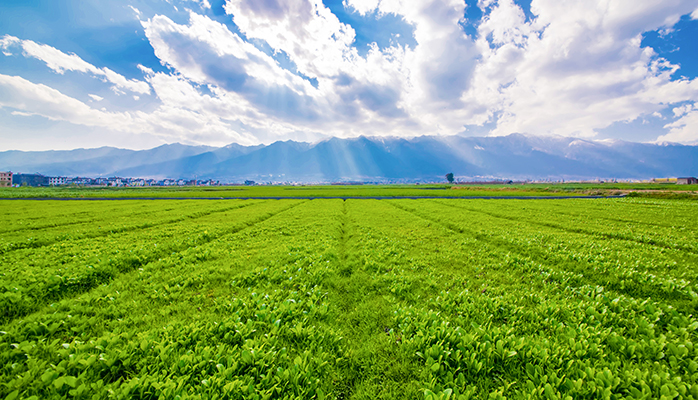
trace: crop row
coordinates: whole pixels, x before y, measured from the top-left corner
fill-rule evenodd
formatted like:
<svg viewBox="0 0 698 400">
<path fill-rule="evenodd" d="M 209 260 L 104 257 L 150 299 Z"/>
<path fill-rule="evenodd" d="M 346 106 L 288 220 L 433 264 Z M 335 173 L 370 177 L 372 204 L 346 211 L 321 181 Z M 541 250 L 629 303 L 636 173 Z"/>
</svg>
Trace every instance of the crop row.
<svg viewBox="0 0 698 400">
<path fill-rule="evenodd" d="M 446 280 L 452 290 L 424 296 L 426 305 L 414 300 L 401 302 L 389 334 L 397 345 L 415 350 L 422 364 L 421 382 L 432 382 L 425 390 L 426 397 L 467 396 L 498 396 L 566 398 L 604 398 L 612 393 L 633 398 L 651 398 L 679 396 L 687 398 L 697 395 L 698 359 L 693 347 L 698 321 L 668 304 L 611 293 L 602 286 L 586 284 L 573 274 L 548 267 L 522 255 L 513 256 L 508 248 L 477 239 L 468 243 L 468 254 L 478 251 L 486 257 L 476 264 L 482 275 L 490 278 L 487 286 L 473 285 L 466 266 Z M 428 274 L 442 272 L 442 267 L 422 275 L 421 283 L 405 273 L 402 286 L 429 283 Z M 380 213 L 395 223 L 406 217 L 382 209 Z M 394 242 L 411 237 L 396 230 L 386 233 Z M 454 245 L 463 233 L 450 228 L 445 237 L 452 237 Z M 429 205 L 419 202 L 419 210 L 429 213 Z M 413 239 L 401 251 L 406 252 L 416 244 Z M 448 245 L 443 252 L 455 255 Z M 399 248 L 390 250 L 395 254 L 401 253 Z M 423 236 L 427 231 L 422 227 L 419 231 Z M 409 287 L 405 292 L 414 293 Z"/>
<path fill-rule="evenodd" d="M 288 395 L 298 398 L 310 398 L 332 388 L 325 378 L 331 364 L 342 363 L 336 355 L 341 353 L 341 337 L 331 327 L 311 324 L 325 318 L 327 305 L 323 304 L 326 294 L 315 284 L 324 269 L 313 269 L 314 264 L 327 265 L 317 254 L 335 240 L 333 226 L 318 227 L 307 224 L 326 216 L 317 214 L 318 207 L 287 208 L 298 201 L 280 202 L 286 210 L 229 235 L 225 235 L 146 264 L 140 269 L 123 274 L 116 279 L 76 298 L 59 301 L 49 311 L 32 314 L 7 326 L 0 347 L 4 395 L 45 398 L 106 396 L 152 398 L 198 395 L 204 398 L 264 398 Z M 247 284 L 248 277 L 263 274 L 272 266 L 276 274 L 268 280 L 254 279 L 259 283 L 268 282 L 254 292 Z M 287 238 L 304 238 L 300 244 L 288 243 Z"/>
<path fill-rule="evenodd" d="M 686 266 L 696 265 L 698 257 L 678 249 L 668 249 L 648 243 L 630 242 L 620 239 L 608 239 L 600 240 L 595 236 L 577 232 L 571 232 L 552 227 L 544 227 L 495 217 L 483 216 L 468 210 L 459 208 L 458 212 L 450 214 L 445 226 L 483 241 L 487 241 L 520 257 L 527 258 L 551 267 L 577 275 L 581 283 L 598 284 L 627 294 L 647 297 L 652 296 L 662 298 L 678 307 L 692 307 L 696 302 L 698 289 L 693 282 L 696 276 L 694 270 Z M 396 203 L 402 207 L 427 217 L 450 211 L 454 208 L 436 203 L 421 206 L 419 210 L 412 208 L 408 202 Z"/>
<path fill-rule="evenodd" d="M 74 208 L 73 212 L 56 216 L 51 213 L 51 207 L 33 211 L 37 214 L 49 214 L 37 219 L 33 217 L 20 220 L 13 224 L 7 223 L 8 227 L 6 232 L 2 232 L 0 239 L 0 254 L 19 249 L 38 248 L 62 242 L 80 239 L 91 239 L 118 233 L 138 230 L 180 222 L 189 219 L 197 218 L 239 207 L 239 204 L 231 204 L 192 202 L 177 202 L 162 208 L 162 204 L 151 203 L 144 206 L 132 201 L 118 202 L 122 207 L 109 207 L 105 209 L 100 209 L 99 204 L 87 203 L 88 207 Z M 11 227 L 15 224 L 21 227 Z M 108 214 L 108 218 L 103 217 Z"/>
<path fill-rule="evenodd" d="M 13 251 L 2 255 L 1 261 L 6 267 L 0 276 L 0 309 L 5 320 L 25 315 L 36 310 L 51 301 L 85 291 L 110 280 L 119 274 L 141 267 L 147 263 L 209 241 L 219 236 L 232 233 L 275 214 L 290 206 L 296 205 L 299 201 L 266 203 L 241 201 L 210 212 L 201 212 L 167 223 L 148 228 L 111 233 L 96 240 L 91 238 L 63 241 L 36 249 L 25 249 Z"/>
</svg>

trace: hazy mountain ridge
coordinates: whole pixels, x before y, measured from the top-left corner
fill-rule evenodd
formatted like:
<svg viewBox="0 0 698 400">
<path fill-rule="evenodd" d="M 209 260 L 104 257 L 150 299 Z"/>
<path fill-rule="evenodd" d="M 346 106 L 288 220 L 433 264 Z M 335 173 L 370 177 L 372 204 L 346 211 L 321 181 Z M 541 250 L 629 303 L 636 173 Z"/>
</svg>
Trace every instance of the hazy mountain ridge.
<svg viewBox="0 0 698 400">
<path fill-rule="evenodd" d="M 51 176 L 107 176 L 216 179 L 233 182 L 249 179 L 271 181 L 396 180 L 428 180 L 439 179 L 449 172 L 465 179 L 480 177 L 510 179 L 581 179 L 606 178 L 635 179 L 698 174 L 698 146 L 671 144 L 648 144 L 618 141 L 604 142 L 562 137 L 528 137 L 517 133 L 503 137 L 425 136 L 408 139 L 363 137 L 348 139 L 333 138 L 313 144 L 293 141 L 276 142 L 266 146 L 244 146 L 233 144 L 220 148 L 174 144 L 141 151 L 127 150 L 107 147 L 66 151 L 23 152 L 17 151 L 0 152 L 0 169 L 24 173 L 40 173 Z"/>
</svg>

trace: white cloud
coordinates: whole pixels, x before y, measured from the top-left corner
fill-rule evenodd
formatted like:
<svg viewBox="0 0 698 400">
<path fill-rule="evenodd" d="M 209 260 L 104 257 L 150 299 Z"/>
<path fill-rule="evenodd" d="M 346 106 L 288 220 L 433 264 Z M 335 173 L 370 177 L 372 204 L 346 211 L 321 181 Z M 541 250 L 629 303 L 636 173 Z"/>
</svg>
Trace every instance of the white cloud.
<svg viewBox="0 0 698 400">
<path fill-rule="evenodd" d="M 140 18 L 142 14 L 140 10 L 135 7 L 131 6 L 133 5 L 128 5 L 129 8 L 136 14 L 138 18 Z"/>
<path fill-rule="evenodd" d="M 199 6 L 206 9 L 210 9 L 211 7 L 211 6 L 208 0 L 186 0 L 189 1 L 194 2 L 199 4 Z"/>
<path fill-rule="evenodd" d="M 673 112 L 675 117 L 680 117 L 688 113 L 695 108 L 693 104 L 685 104 L 685 105 L 673 108 Z"/>
<path fill-rule="evenodd" d="M 354 28 L 341 22 L 320 0 L 227 0 L 224 8 L 243 34 L 239 35 L 206 16 L 189 11 L 189 21 L 180 24 L 161 14 L 140 22 L 157 56 L 170 70 L 167 74 L 139 65 L 145 81 L 130 80 L 106 68 L 95 67 L 74 54 L 66 54 L 52 47 L 8 36 L 0 39 L 4 53 L 20 47 L 25 55 L 42 60 L 55 72 L 76 71 L 87 73 L 111 83 L 114 94 L 129 94 L 136 100 L 152 88 L 160 102 L 148 114 L 138 113 L 139 131 L 177 138 L 182 141 L 219 144 L 234 141 L 247 144 L 291 138 L 319 138 L 325 136 L 455 134 L 472 125 L 492 126 L 491 135 L 518 133 L 590 137 L 615 122 L 655 116 L 672 105 L 698 101 L 698 80 L 671 80 L 678 67 L 658 57 L 652 49 L 640 47 L 643 31 L 671 29 L 682 15 L 695 14 L 695 0 L 616 0 L 612 2 L 569 0 L 532 0 L 530 19 L 513 0 L 480 0 L 484 16 L 475 36 L 466 35 L 461 25 L 467 3 L 462 0 L 344 0 L 344 5 L 365 16 L 395 14 L 414 29 L 414 46 L 393 45 L 383 49 L 374 44 L 361 56 L 355 46 Z M 672 140 L 690 141 L 695 108 L 673 107 L 676 121 L 665 126 Z M 277 54 L 283 52 L 298 69 L 290 72 L 259 48 L 270 48 Z M 189 0 L 210 8 L 207 0 Z M 18 112 L 33 112 L 29 105 Z"/>
<path fill-rule="evenodd" d="M 671 81 L 671 75 L 678 67 L 656 57 L 652 50 L 640 48 L 641 33 L 659 28 L 670 29 L 683 15 L 695 9 L 695 2 L 675 0 L 659 3 L 652 1 L 620 1 L 599 3 L 573 0 L 533 0 L 531 10 L 535 17 L 528 21 L 520 7 L 511 0 L 479 1 L 485 15 L 478 29 L 478 37 L 473 46 L 461 32 L 449 32 L 457 23 L 447 10 L 464 10 L 465 4 L 461 1 L 345 0 L 345 4 L 364 14 L 375 11 L 401 15 L 415 27 L 416 49 L 407 52 L 406 69 L 410 71 L 403 96 L 411 104 L 410 115 L 418 115 L 425 126 L 446 126 L 451 132 L 463 125 L 481 125 L 486 122 L 496 122 L 491 134 L 504 135 L 514 132 L 542 135 L 595 136 L 597 131 L 617 121 L 629 121 L 665 108 L 667 104 L 695 99 L 698 87 L 695 81 Z M 440 104 L 437 96 L 429 96 L 430 85 L 435 95 L 459 93 L 460 100 Z M 443 81 L 439 80 L 432 66 L 443 69 Z M 434 51 L 444 44 L 448 45 L 443 52 Z M 454 59 L 453 68 L 449 68 L 448 59 Z M 461 80 L 454 79 L 460 71 Z"/>
<path fill-rule="evenodd" d="M 0 75 L 0 106 L 15 109 L 22 115 L 39 115 L 54 120 L 65 121 L 80 125 L 108 128 L 117 131 L 127 131 L 135 127 L 141 113 L 110 113 L 96 110 L 81 102 L 43 84 L 36 84 L 17 76 Z"/>
<path fill-rule="evenodd" d="M 485 15 L 476 39 L 466 36 L 459 24 L 467 5 L 461 0 L 380 0 L 345 0 L 345 5 L 360 13 L 397 14 L 414 27 L 415 48 L 397 46 L 381 49 L 375 46 L 362 58 L 353 45 L 355 33 L 352 27 L 342 23 L 319 0 L 291 0 L 283 2 L 261 2 L 249 0 L 226 0 L 225 9 L 248 39 L 265 41 L 274 51 L 284 52 L 303 75 L 317 80 L 317 89 L 307 81 L 279 67 L 275 61 L 217 22 L 191 12 L 189 25 L 178 25 L 162 15 L 142 23 L 158 57 L 189 81 L 216 89 L 213 97 L 225 95 L 226 102 L 240 110 L 239 121 L 265 129 L 254 117 L 271 121 L 278 135 L 294 132 L 322 132 L 333 136 L 448 134 L 464 131 L 464 126 L 495 122 L 492 134 L 526 133 L 542 135 L 595 136 L 597 131 L 618 121 L 628 121 L 663 110 L 669 104 L 694 99 L 698 90 L 696 81 L 671 81 L 671 74 L 679 67 L 657 58 L 652 50 L 639 48 L 642 31 L 671 27 L 688 9 L 687 2 L 672 0 L 660 6 L 651 1 L 606 6 L 574 1 L 534 0 L 531 8 L 536 17 L 528 21 L 519 6 L 509 0 L 481 2 Z"/>
<path fill-rule="evenodd" d="M 133 79 L 128 79 L 121 75 L 107 68 L 98 68 L 86 62 L 81 58 L 75 54 L 67 54 L 53 47 L 28 40 L 21 40 L 6 34 L 0 42 L 0 45 L 4 50 L 17 45 L 21 47 L 25 56 L 36 58 L 46 63 L 47 66 L 58 74 L 64 74 L 65 71 L 74 71 L 92 74 L 94 76 L 113 84 L 113 88 L 120 90 L 127 90 L 141 94 L 150 94 L 150 88 L 147 83 Z"/>
<path fill-rule="evenodd" d="M 229 124 L 223 121 L 221 115 L 234 110 L 219 105 L 220 116 L 202 108 L 193 111 L 186 102 L 193 99 L 190 97 L 180 98 L 182 103 L 179 107 L 170 101 L 149 114 L 140 111 L 126 112 L 110 112 L 104 107 L 98 110 L 43 84 L 36 84 L 20 77 L 0 74 L 0 106 L 12 109 L 12 115 L 23 116 L 39 115 L 55 121 L 65 121 L 73 124 L 104 129 L 114 132 L 144 134 L 152 134 L 168 140 L 174 140 L 192 143 L 209 143 L 221 145 L 234 141 L 247 144 L 256 143 L 253 136 L 235 133 Z M 158 87 L 163 86 L 170 88 L 177 84 L 178 78 L 162 74 L 158 74 L 150 77 Z"/>
<path fill-rule="evenodd" d="M 359 55 L 351 46 L 355 36 L 354 30 L 351 26 L 341 23 L 335 15 L 318 0 L 292 0 L 280 2 L 261 2 L 254 0 L 228 0 L 224 7 L 227 13 L 232 15 L 235 23 L 247 37 L 264 40 L 274 49 L 286 52 L 302 73 L 310 77 L 336 76 L 344 63 Z"/>
<path fill-rule="evenodd" d="M 306 113 L 314 114 L 312 100 L 310 94 L 314 89 L 308 82 L 280 68 L 273 59 L 225 28 L 226 26 L 192 12 L 189 26 L 176 24 L 167 17 L 159 16 L 143 23 L 146 33 L 152 44 L 158 57 L 189 80 L 197 84 L 215 86 L 230 94 L 235 94 L 241 104 L 254 104 L 258 107 L 269 107 L 269 97 L 280 96 L 294 109 L 289 111 L 294 115 L 285 115 L 286 118 L 299 117 Z M 310 107 L 299 107 L 308 101 Z M 277 108 L 274 108 L 273 112 L 283 112 Z"/>
<path fill-rule="evenodd" d="M 17 111 L 13 111 L 12 110 L 11 115 L 20 116 L 29 117 L 34 115 L 35 114 L 24 112 Z"/>
<path fill-rule="evenodd" d="M 163 15 L 142 22 L 157 56 L 180 75 L 180 82 L 170 86 L 157 84 L 155 78 L 161 79 L 161 74 L 154 74 L 150 81 L 164 104 L 175 104 L 180 107 L 199 108 L 222 102 L 238 111 L 234 114 L 227 114 L 246 126 L 265 132 L 262 141 L 267 142 L 276 138 L 287 138 L 291 135 L 321 137 L 327 134 L 341 136 L 355 136 L 369 132 L 384 133 L 400 129 L 400 110 L 395 106 L 399 99 L 399 82 L 395 78 L 396 64 L 389 61 L 390 57 L 399 57 L 399 54 L 385 54 L 373 49 L 365 59 L 358 58 L 354 64 L 342 64 L 337 75 L 318 77 L 318 88 L 314 87 L 309 81 L 289 71 L 282 69 L 274 59 L 230 31 L 225 26 L 206 17 L 191 12 L 189 25 L 179 25 Z M 202 96 L 195 88 L 198 84 L 212 92 L 212 96 Z M 381 115 L 390 115 L 391 119 L 382 118 Z"/>
<path fill-rule="evenodd" d="M 10 47 L 16 45 L 20 43 L 20 41 L 18 38 L 10 36 L 11 35 L 5 35 L 4 37 L 0 38 L 0 46 L 3 50 L 3 54 L 7 56 L 9 56 L 13 55 L 9 50 Z"/>
<path fill-rule="evenodd" d="M 657 138 L 657 142 L 678 142 L 683 143 L 698 144 L 698 107 L 694 104 L 692 105 L 686 105 L 682 107 L 674 108 L 674 114 L 681 117 L 677 120 L 664 126 L 664 127 L 669 129 L 670 132 Z M 680 111 L 677 113 L 677 109 Z"/>
<path fill-rule="evenodd" d="M 104 100 L 102 99 L 104 98 L 97 95 L 93 94 L 89 94 L 87 95 L 95 101 L 99 101 L 97 102 Z"/>
<path fill-rule="evenodd" d="M 361 57 L 353 45 L 355 33 L 351 26 L 341 23 L 321 1 L 296 0 L 270 4 L 246 0 L 228 0 L 225 8 L 248 38 L 263 40 L 275 50 L 285 52 L 303 75 L 318 79 L 318 89 L 336 111 L 340 109 L 353 120 L 342 130 L 332 129 L 334 135 L 351 136 L 362 134 L 413 135 L 428 133 L 455 133 L 462 130 L 462 122 L 456 119 L 463 113 L 458 97 L 469 84 L 469 72 L 475 64 L 477 55 L 471 40 L 464 35 L 458 23 L 466 6 L 460 1 L 440 2 L 436 1 L 396 2 L 380 2 L 382 13 L 401 13 L 407 22 L 415 26 L 415 35 L 418 45 L 414 50 L 395 45 L 382 50 L 373 46 L 365 57 Z M 359 4 L 349 1 L 346 5 L 367 13 L 378 7 L 379 2 Z M 344 123 L 346 119 L 334 116 Z"/>
<path fill-rule="evenodd" d="M 671 74 L 677 67 L 657 58 L 652 49 L 641 49 L 640 42 L 642 32 L 673 25 L 680 16 L 690 11 L 690 2 L 674 1 L 658 3 L 651 1 L 602 3 L 550 0 L 533 0 L 530 10 L 537 16 L 531 21 L 526 21 L 519 7 L 509 0 L 497 1 L 479 28 L 478 44 L 483 58 L 475 70 L 473 88 L 462 97 L 475 106 L 480 105 L 498 123 L 492 133 L 502 135 L 517 132 L 542 135 L 595 136 L 597 130 L 608 126 L 617 121 L 629 121 L 665 108 L 666 104 L 694 99 L 698 91 L 695 81 L 671 81 Z"/>
<path fill-rule="evenodd" d="M 112 92 L 118 96 L 125 95 L 126 93 L 118 87 L 116 86 L 112 86 L 110 89 Z"/>
</svg>

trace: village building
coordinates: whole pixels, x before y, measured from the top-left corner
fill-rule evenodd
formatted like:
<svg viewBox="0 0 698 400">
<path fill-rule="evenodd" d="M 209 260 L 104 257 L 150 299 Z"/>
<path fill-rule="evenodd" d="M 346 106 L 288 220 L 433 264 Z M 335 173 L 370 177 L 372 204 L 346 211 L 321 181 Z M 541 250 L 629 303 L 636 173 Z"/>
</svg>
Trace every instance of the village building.
<svg viewBox="0 0 698 400">
<path fill-rule="evenodd" d="M 56 185 L 65 185 L 67 182 L 67 178 L 65 177 L 48 177 L 48 184 L 51 185 L 55 186 Z"/>
<path fill-rule="evenodd" d="M 8 187 L 12 186 L 13 180 L 13 173 L 11 172 L 0 172 L 0 187 Z"/>
<path fill-rule="evenodd" d="M 120 187 L 125 185 L 124 179 L 119 177 L 112 177 L 108 178 L 108 186 L 113 187 Z"/>
<path fill-rule="evenodd" d="M 698 179 L 695 177 L 681 177 L 677 178 L 677 184 L 698 184 Z"/>
</svg>

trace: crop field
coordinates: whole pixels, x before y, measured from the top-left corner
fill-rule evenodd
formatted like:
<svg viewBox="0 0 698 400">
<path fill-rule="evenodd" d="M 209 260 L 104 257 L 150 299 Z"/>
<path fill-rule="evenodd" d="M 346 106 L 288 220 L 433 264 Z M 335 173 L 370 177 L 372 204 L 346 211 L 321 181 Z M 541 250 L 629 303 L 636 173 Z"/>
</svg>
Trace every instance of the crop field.
<svg viewBox="0 0 698 400">
<path fill-rule="evenodd" d="M 554 197 L 611 196 L 628 195 L 632 197 L 640 197 L 682 199 L 698 200 L 698 185 L 684 185 L 657 183 L 599 183 L 595 184 L 577 183 L 513 183 L 511 184 L 469 184 L 465 185 L 451 184 L 329 185 L 292 186 L 274 185 L 232 186 L 118 187 L 96 186 L 71 186 L 0 188 L 0 198 L 15 199 L 177 199 L 198 198 L 202 199 L 307 198 L 352 198 L 361 197 L 398 198 L 413 197 L 417 198 L 502 197 Z"/>
<path fill-rule="evenodd" d="M 13 399 L 499 399 L 698 399 L 698 209 L 697 201 L 638 198 L 539 200 L 383 199 L 288 199 L 280 200 L 178 200 L 62 201 L 0 200 L 0 398 Z"/>
<path fill-rule="evenodd" d="M 0 188 L 0 198 L 163 198 L 218 198 L 222 199 L 237 198 L 293 198 L 378 197 L 465 197 L 488 196 L 525 197 L 578 195 L 586 193 L 573 187 L 558 188 L 554 190 L 549 187 L 534 185 L 480 185 L 466 186 L 429 184 L 429 185 L 343 185 L 291 186 L 213 186 L 209 187 L 193 186 L 171 187 L 78 187 L 65 186 L 61 187 L 38 187 Z"/>
</svg>

